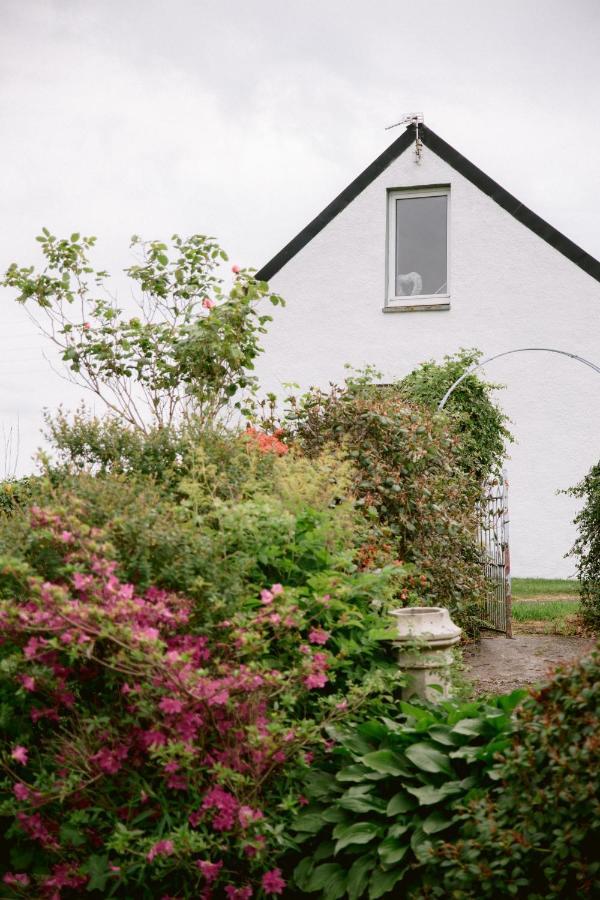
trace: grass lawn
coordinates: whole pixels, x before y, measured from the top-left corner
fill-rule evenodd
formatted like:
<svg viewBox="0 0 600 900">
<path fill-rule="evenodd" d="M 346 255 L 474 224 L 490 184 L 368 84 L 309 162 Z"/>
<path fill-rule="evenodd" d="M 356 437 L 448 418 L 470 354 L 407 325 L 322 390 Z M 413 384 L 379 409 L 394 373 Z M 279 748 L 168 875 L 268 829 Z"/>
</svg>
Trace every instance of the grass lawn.
<svg viewBox="0 0 600 900">
<path fill-rule="evenodd" d="M 513 604 L 512 611 L 513 620 L 517 622 L 540 621 L 563 621 L 567 616 L 571 616 L 575 614 L 579 611 L 579 602 L 576 600 L 551 600 L 547 601 L 520 601 Z"/>
<path fill-rule="evenodd" d="M 577 580 L 550 579 L 532 578 L 512 578 L 512 595 L 515 600 L 522 600 L 537 597 L 550 597 L 560 595 L 566 595 L 577 597 L 579 592 L 579 584 Z"/>
</svg>

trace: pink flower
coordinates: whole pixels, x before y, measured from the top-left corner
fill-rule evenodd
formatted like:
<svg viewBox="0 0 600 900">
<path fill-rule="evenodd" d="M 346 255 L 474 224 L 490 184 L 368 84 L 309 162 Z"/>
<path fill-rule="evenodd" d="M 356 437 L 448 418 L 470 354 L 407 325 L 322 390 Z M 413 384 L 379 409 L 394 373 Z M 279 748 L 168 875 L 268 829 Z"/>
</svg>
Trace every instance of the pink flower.
<svg viewBox="0 0 600 900">
<path fill-rule="evenodd" d="M 22 873 L 13 873 L 7 872 L 3 877 L 3 882 L 9 885 L 13 885 L 28 886 L 30 883 L 30 879 L 26 874 Z"/>
<path fill-rule="evenodd" d="M 28 750 L 24 746 L 18 745 L 12 750 L 11 757 L 22 765 L 26 765 L 28 761 Z"/>
<path fill-rule="evenodd" d="M 263 589 L 260 593 L 261 603 L 264 605 L 268 605 L 273 601 L 274 597 L 273 593 L 267 589 Z"/>
<path fill-rule="evenodd" d="M 309 800 L 303 795 L 299 795 L 297 799 L 299 805 L 304 806 L 309 804 Z"/>
<path fill-rule="evenodd" d="M 304 684 L 310 689 L 321 688 L 325 686 L 328 681 L 328 679 L 326 675 L 322 673 L 313 673 L 304 678 Z"/>
<path fill-rule="evenodd" d="M 24 675 L 19 678 L 23 686 L 27 691 L 32 692 L 36 690 L 36 683 L 34 677 Z"/>
<path fill-rule="evenodd" d="M 301 644 L 299 648 L 299 652 L 302 654 L 307 655 L 311 654 L 311 647 L 306 644 Z"/>
<path fill-rule="evenodd" d="M 162 840 L 155 843 L 148 853 L 146 857 L 149 862 L 151 862 L 158 856 L 171 855 L 174 851 L 174 845 L 172 840 Z"/>
<path fill-rule="evenodd" d="M 248 806 L 241 806 L 238 812 L 238 818 L 240 825 L 244 828 L 248 827 L 249 824 L 264 819 L 264 815 L 261 810 L 256 810 Z"/>
<path fill-rule="evenodd" d="M 85 322 L 83 323 L 83 327 L 85 330 L 89 330 L 91 327 L 91 326 L 90 322 Z"/>
<path fill-rule="evenodd" d="M 71 543 L 75 540 L 71 532 L 63 530 L 59 537 L 60 541 L 64 543 Z"/>
<path fill-rule="evenodd" d="M 346 699 L 343 700 L 336 704 L 336 709 L 340 710 L 344 710 L 348 708 L 348 703 Z"/>
<path fill-rule="evenodd" d="M 281 617 L 279 614 L 275 613 L 273 614 L 272 614 L 268 617 L 270 622 L 275 625 L 279 625 L 281 622 Z"/>
<path fill-rule="evenodd" d="M 197 860 L 196 865 L 208 883 L 212 883 L 218 876 L 223 865 L 223 861 L 212 862 L 207 860 Z"/>
<path fill-rule="evenodd" d="M 279 583 L 277 583 L 272 585 L 271 589 L 271 593 L 275 596 L 277 596 L 283 593 L 284 589 L 282 585 Z"/>
<path fill-rule="evenodd" d="M 216 306 L 216 302 L 206 297 L 205 297 L 202 302 L 202 307 L 210 310 Z"/>
<path fill-rule="evenodd" d="M 286 884 L 285 880 L 281 876 L 281 871 L 278 867 L 265 873 L 262 878 L 261 883 L 265 892 L 269 894 L 282 894 Z"/>
<path fill-rule="evenodd" d="M 160 700 L 159 707 L 163 712 L 170 714 L 174 714 L 182 712 L 183 708 L 183 703 L 179 700 L 166 697 Z"/>
<path fill-rule="evenodd" d="M 13 787 L 13 792 L 16 798 L 20 801 L 24 802 L 29 800 L 30 796 L 30 792 L 28 788 L 21 782 L 16 782 Z"/>
<path fill-rule="evenodd" d="M 327 642 L 330 636 L 330 633 L 320 628 L 317 628 L 310 631 L 308 638 L 310 643 L 314 644 L 323 645 Z"/>
<path fill-rule="evenodd" d="M 237 264 L 232 266 L 232 272 L 237 275 L 241 271 L 240 267 Z"/>
<path fill-rule="evenodd" d="M 228 900 L 250 900 L 253 894 L 253 890 L 251 886 L 245 886 L 241 888 L 237 888 L 231 885 L 227 885 L 225 888 L 225 893 Z"/>
<path fill-rule="evenodd" d="M 310 766 L 314 759 L 314 754 L 309 751 L 304 754 L 304 761 L 306 765 Z"/>
</svg>

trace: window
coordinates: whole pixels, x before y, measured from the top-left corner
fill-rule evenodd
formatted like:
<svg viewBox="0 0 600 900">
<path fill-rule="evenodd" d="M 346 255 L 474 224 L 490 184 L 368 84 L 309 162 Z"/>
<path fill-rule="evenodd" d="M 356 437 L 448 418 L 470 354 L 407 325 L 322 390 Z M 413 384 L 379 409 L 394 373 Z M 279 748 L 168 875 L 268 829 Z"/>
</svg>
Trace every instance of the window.
<svg viewBox="0 0 600 900">
<path fill-rule="evenodd" d="M 448 275 L 448 222 L 449 188 L 416 191 L 393 191 L 389 193 L 388 206 L 388 288 L 387 303 L 389 307 L 410 307 L 423 305 L 448 307 L 449 294 Z"/>
</svg>

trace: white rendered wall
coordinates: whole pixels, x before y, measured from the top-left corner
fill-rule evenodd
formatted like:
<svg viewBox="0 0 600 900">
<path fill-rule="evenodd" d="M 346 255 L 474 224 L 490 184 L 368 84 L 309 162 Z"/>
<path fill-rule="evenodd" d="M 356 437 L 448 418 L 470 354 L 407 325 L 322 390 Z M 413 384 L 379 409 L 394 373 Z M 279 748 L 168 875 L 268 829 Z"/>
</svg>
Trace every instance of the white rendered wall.
<svg viewBox="0 0 600 900">
<path fill-rule="evenodd" d="M 285 382 L 297 382 L 304 388 L 344 379 L 344 365 L 376 364 L 386 379 L 404 375 L 425 359 L 438 359 L 463 347 L 478 347 L 486 356 L 516 347 L 543 346 L 571 351 L 600 364 L 600 284 L 520 223 L 425 147 L 420 165 L 410 149 L 395 161 L 272 279 L 271 286 L 285 297 L 288 306 L 276 311 L 257 371 L 265 387 L 283 397 Z M 517 576 L 564 577 L 574 574 L 574 559 L 563 559 L 574 539 L 575 500 L 555 493 L 576 483 L 600 457 L 600 375 L 576 362 L 553 354 L 515 354 L 487 366 L 488 379 L 506 384 L 498 399 L 512 420 L 517 441 L 509 454 L 512 571 Z M 435 184 L 451 184 L 450 255 L 451 310 L 384 314 L 386 226 L 386 189 Z"/>
</svg>

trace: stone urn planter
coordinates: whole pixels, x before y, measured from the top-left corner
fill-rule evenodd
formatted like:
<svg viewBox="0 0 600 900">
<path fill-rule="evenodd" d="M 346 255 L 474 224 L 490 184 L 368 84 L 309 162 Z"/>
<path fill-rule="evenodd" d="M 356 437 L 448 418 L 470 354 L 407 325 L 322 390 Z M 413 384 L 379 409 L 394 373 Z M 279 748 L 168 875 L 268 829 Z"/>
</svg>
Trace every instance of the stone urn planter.
<svg viewBox="0 0 600 900">
<path fill-rule="evenodd" d="M 397 637 L 393 642 L 398 649 L 398 662 L 400 667 L 408 676 L 408 683 L 402 692 L 403 700 L 414 696 L 434 702 L 450 697 L 450 667 L 453 661 L 452 647 L 459 642 L 462 631 L 451 619 L 447 609 L 440 607 L 412 607 L 393 610 L 389 613 L 396 620 Z"/>
</svg>

